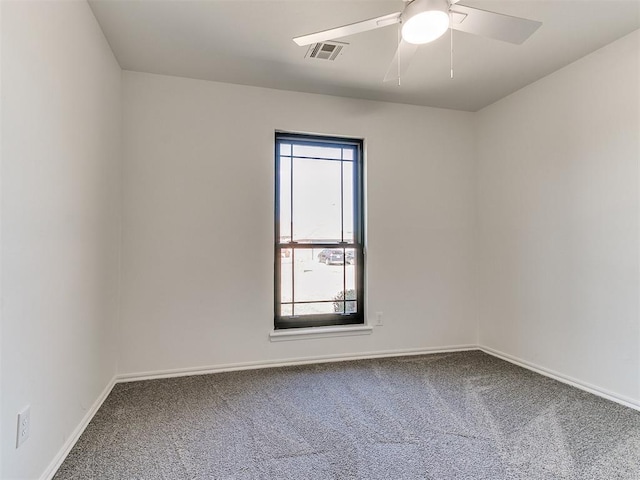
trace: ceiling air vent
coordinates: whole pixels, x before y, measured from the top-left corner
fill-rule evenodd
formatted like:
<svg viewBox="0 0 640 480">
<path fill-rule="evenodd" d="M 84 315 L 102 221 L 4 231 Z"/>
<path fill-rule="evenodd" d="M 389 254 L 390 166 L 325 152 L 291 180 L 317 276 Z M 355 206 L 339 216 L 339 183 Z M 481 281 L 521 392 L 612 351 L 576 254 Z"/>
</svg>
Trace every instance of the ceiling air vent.
<svg viewBox="0 0 640 480">
<path fill-rule="evenodd" d="M 310 58 L 327 60 L 334 61 L 341 53 L 344 47 L 348 45 L 347 43 L 330 41 L 332 42 L 327 42 L 317 43 L 311 44 L 306 54 L 305 58 Z"/>
</svg>

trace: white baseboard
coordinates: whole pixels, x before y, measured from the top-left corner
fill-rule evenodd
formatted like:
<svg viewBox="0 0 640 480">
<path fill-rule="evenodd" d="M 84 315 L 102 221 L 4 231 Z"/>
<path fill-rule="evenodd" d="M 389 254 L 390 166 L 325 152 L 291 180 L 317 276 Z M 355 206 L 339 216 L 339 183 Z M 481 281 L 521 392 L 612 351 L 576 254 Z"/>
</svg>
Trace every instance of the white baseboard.
<svg viewBox="0 0 640 480">
<path fill-rule="evenodd" d="M 404 349 L 390 350 L 357 354 L 342 354 L 294 358 L 283 360 L 275 360 L 235 363 L 212 366 L 162 370 L 147 372 L 123 374 L 116 376 L 116 383 L 155 379 L 225 372 L 300 365 L 367 359 L 428 354 L 458 352 L 478 349 L 477 345 L 457 345 L 444 347 L 433 347 L 414 349 Z"/>
<path fill-rule="evenodd" d="M 57 471 L 92 419 L 110 393 L 116 383 L 116 377 L 113 377 L 85 415 L 76 428 L 69 437 L 53 460 L 41 476 L 39 480 L 51 480 Z"/>
<path fill-rule="evenodd" d="M 558 381 L 606 399 L 636 410 L 640 411 L 640 402 L 631 398 L 623 396 L 607 390 L 571 377 L 510 355 L 486 346 L 477 346 L 478 349 L 488 354 Z"/>
</svg>

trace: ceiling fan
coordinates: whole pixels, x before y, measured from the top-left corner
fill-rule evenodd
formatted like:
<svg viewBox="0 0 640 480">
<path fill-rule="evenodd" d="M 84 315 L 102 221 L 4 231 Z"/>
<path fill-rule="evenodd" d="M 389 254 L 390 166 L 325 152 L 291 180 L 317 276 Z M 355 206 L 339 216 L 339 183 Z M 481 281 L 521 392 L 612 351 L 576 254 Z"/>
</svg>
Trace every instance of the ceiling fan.
<svg viewBox="0 0 640 480">
<path fill-rule="evenodd" d="M 541 22 L 478 9 L 458 4 L 459 0 L 414 0 L 408 2 L 402 11 L 294 38 L 299 47 L 335 39 L 396 24 L 401 24 L 401 38 L 395 55 L 385 76 L 384 81 L 399 79 L 406 70 L 419 45 L 431 42 L 441 37 L 449 29 L 456 30 L 516 44 L 521 44 L 527 39 L 541 26 Z"/>
</svg>

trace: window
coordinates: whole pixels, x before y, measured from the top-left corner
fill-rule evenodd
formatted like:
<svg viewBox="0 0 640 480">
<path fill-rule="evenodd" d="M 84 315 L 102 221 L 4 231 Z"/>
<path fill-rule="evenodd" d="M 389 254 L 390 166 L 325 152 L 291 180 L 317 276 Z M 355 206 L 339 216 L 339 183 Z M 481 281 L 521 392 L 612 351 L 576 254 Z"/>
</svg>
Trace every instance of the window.
<svg viewBox="0 0 640 480">
<path fill-rule="evenodd" d="M 280 133 L 275 135 L 275 329 L 364 323 L 363 298 L 364 264 L 363 237 L 363 145 L 362 140 Z"/>
</svg>

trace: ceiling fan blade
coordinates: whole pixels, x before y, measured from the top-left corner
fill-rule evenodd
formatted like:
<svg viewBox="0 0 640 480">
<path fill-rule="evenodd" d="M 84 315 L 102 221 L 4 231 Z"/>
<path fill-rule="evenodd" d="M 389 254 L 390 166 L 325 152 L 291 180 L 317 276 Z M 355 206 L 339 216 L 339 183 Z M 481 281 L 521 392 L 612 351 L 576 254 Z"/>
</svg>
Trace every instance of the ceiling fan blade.
<svg viewBox="0 0 640 480">
<path fill-rule="evenodd" d="M 521 44 L 531 36 L 542 24 L 542 22 L 486 11 L 457 4 L 450 9 L 454 14 L 454 18 L 462 19 L 453 22 L 451 28 L 461 31 L 481 36 L 495 39 L 516 44 Z M 464 18 L 459 14 L 466 15 Z"/>
<path fill-rule="evenodd" d="M 311 44 L 339 38 L 383 27 L 397 23 L 400 21 L 401 12 L 396 12 L 384 16 L 378 17 L 355 23 L 294 38 L 294 42 L 301 46 L 309 45 Z"/>
<path fill-rule="evenodd" d="M 394 56 L 384 78 L 384 83 L 402 77 L 408 68 L 412 58 L 417 51 L 418 45 L 409 43 L 401 40 Z"/>
</svg>

